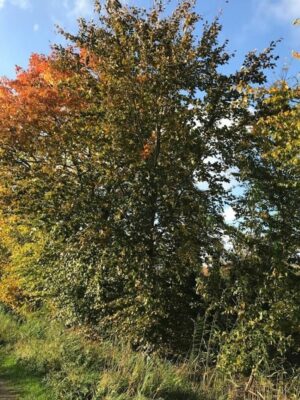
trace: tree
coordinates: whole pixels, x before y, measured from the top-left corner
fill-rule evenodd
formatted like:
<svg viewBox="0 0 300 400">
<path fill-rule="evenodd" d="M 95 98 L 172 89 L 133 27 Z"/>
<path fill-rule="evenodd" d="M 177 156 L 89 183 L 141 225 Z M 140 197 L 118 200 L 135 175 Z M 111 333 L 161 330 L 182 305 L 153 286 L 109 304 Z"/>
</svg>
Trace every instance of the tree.
<svg viewBox="0 0 300 400">
<path fill-rule="evenodd" d="M 81 20 L 78 35 L 64 34 L 74 45 L 66 48 L 57 46 L 51 58 L 34 57 L 28 71 L 21 71 L 15 81 L 2 81 L 1 144 L 2 165 L 7 181 L 15 187 L 5 201 L 13 210 L 33 220 L 50 235 L 39 264 L 46 272 L 45 291 L 56 301 L 69 324 L 86 324 L 102 334 L 118 333 L 128 337 L 135 346 L 150 350 L 162 349 L 166 352 L 185 351 L 190 344 L 195 319 L 203 304 L 200 294 L 196 292 L 196 280 L 201 274 L 203 262 L 208 258 L 216 264 L 224 251 L 222 241 L 224 226 L 222 214 L 226 192 L 223 185 L 227 180 L 224 171 L 235 164 L 231 148 L 242 138 L 248 121 L 253 118 L 247 107 L 237 104 L 244 95 L 240 88 L 265 82 L 264 68 L 273 68 L 273 44 L 262 54 L 248 53 L 241 71 L 227 75 L 221 71 L 231 58 L 225 47 L 217 42 L 221 27 L 218 20 L 203 25 L 203 31 L 199 41 L 193 33 L 200 18 L 189 1 L 182 1 L 170 16 L 165 16 L 162 5 L 156 5 L 148 11 L 108 3 L 104 14 L 98 4 L 99 24 L 94 24 Z M 206 191 L 201 190 L 198 183 L 206 180 L 210 188 Z M 226 119 L 233 121 L 230 128 L 222 123 Z M 13 110 L 11 119 L 7 117 L 9 106 Z"/>
<path fill-rule="evenodd" d="M 299 366 L 299 325 L 300 321 L 299 270 L 299 245 L 300 231 L 299 198 L 300 194 L 299 145 L 300 132 L 299 119 L 299 87 L 292 88 L 284 81 L 280 81 L 267 88 L 248 91 L 250 103 L 256 102 L 255 111 L 258 117 L 245 135 L 245 140 L 238 143 L 235 157 L 245 192 L 236 202 L 236 210 L 240 220 L 238 228 L 232 228 L 233 234 L 231 238 L 234 245 L 234 250 L 229 258 L 218 283 L 222 296 L 217 300 L 214 294 L 210 294 L 210 301 L 220 313 L 219 324 L 224 333 L 219 356 L 219 366 L 230 372 L 242 372 L 249 374 L 260 369 L 273 372 L 283 368 Z M 209 281 L 205 291 L 212 291 L 212 285 Z"/>
</svg>

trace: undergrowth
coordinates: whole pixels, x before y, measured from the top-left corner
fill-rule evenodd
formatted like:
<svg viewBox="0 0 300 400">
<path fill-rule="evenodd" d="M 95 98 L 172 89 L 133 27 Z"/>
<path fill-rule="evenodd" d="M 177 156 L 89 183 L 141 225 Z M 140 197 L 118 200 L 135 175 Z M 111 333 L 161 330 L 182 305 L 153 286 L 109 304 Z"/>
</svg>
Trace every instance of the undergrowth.
<svg viewBox="0 0 300 400">
<path fill-rule="evenodd" d="M 139 352 L 132 351 L 130 346 L 115 340 L 97 341 L 88 340 L 81 330 L 66 330 L 60 322 L 51 319 L 43 311 L 20 318 L 0 309 L 0 336 L 2 351 L 8 352 L 18 366 L 34 376 L 42 376 L 51 394 L 51 400 L 155 400 L 232 400 L 237 399 L 296 400 L 300 398 L 300 387 L 296 377 L 277 376 L 275 380 L 261 375 L 246 378 L 237 376 L 233 377 L 219 372 L 216 368 L 203 367 L 199 364 L 198 359 L 191 357 L 186 362 L 172 363 L 157 356 Z"/>
</svg>

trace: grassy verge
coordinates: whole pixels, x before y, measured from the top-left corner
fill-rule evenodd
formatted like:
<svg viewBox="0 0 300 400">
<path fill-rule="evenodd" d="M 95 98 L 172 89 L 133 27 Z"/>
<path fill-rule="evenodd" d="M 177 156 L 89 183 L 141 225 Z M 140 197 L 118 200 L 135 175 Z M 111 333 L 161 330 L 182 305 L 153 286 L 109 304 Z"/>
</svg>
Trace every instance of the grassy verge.
<svg viewBox="0 0 300 400">
<path fill-rule="evenodd" d="M 262 375 L 255 376 L 250 386 L 249 377 L 239 376 L 228 376 L 214 367 L 210 369 L 201 367 L 195 359 L 177 364 L 169 362 L 156 356 L 132 351 L 128 345 L 116 340 L 96 341 L 87 340 L 82 331 L 67 329 L 58 322 L 50 319 L 47 313 L 39 312 L 22 319 L 0 308 L 0 341 L 3 345 L 0 351 L 0 373 L 21 395 L 20 400 L 151 400 L 236 400 L 241 399 L 250 400 L 262 398 L 266 400 L 300 400 L 299 374 L 274 380 Z"/>
<path fill-rule="evenodd" d="M 42 381 L 42 377 L 34 374 L 30 371 L 20 364 L 14 355 L 9 352 L 7 348 L 2 347 L 0 350 L 0 376 L 8 385 L 13 390 L 18 393 L 18 398 L 21 400 L 51 400 L 53 399 L 49 393 L 49 388 L 46 388 Z"/>
</svg>

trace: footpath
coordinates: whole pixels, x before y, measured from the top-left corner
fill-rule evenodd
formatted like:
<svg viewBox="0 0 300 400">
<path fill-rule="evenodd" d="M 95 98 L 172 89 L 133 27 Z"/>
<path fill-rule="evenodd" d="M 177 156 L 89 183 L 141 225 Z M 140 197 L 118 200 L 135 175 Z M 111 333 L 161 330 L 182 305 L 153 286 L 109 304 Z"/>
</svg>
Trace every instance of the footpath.
<svg viewBox="0 0 300 400">
<path fill-rule="evenodd" d="M 0 379 L 0 400 L 17 400 L 17 394 L 11 389 L 10 389 L 4 381 Z"/>
</svg>

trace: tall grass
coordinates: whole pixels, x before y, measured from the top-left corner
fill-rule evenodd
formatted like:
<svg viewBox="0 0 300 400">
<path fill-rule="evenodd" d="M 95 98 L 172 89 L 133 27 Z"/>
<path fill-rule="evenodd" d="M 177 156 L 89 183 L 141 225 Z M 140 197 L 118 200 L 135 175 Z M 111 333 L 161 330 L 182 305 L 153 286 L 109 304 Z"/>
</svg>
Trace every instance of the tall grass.
<svg viewBox="0 0 300 400">
<path fill-rule="evenodd" d="M 300 398 L 300 387 L 296 376 L 287 378 L 279 375 L 275 378 L 269 378 L 261 376 L 253 376 L 249 378 L 229 376 L 221 373 L 215 368 L 210 367 L 207 361 L 207 346 L 201 351 L 188 358 L 186 362 L 172 363 L 153 355 L 132 351 L 129 345 L 114 340 L 97 342 L 88 340 L 82 331 L 66 330 L 59 322 L 52 320 L 44 313 L 38 313 L 21 320 L 0 309 L 0 339 L 3 345 L 15 358 L 20 366 L 34 373 L 42 374 L 52 394 L 51 400 L 155 400 L 235 400 L 243 399 L 252 400 L 256 399 L 271 400 L 296 400 Z"/>
</svg>

